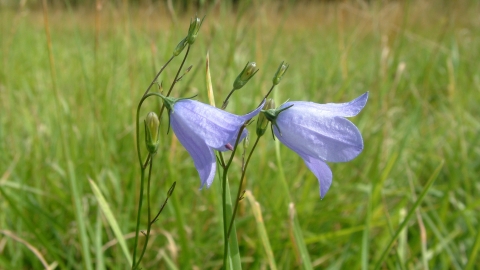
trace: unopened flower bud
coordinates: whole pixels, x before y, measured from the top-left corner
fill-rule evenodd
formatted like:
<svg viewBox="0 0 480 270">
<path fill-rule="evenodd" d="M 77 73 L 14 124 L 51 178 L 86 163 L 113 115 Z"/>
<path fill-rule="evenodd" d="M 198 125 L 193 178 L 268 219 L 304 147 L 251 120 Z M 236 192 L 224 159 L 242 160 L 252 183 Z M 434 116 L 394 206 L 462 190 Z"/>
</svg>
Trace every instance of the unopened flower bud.
<svg viewBox="0 0 480 270">
<path fill-rule="evenodd" d="M 178 56 L 181 53 L 188 43 L 187 40 L 187 38 L 185 38 L 181 40 L 179 44 L 178 44 L 174 50 L 173 54 L 174 56 Z"/>
<path fill-rule="evenodd" d="M 262 111 L 266 111 L 274 108 L 275 106 L 275 102 L 272 100 L 274 99 L 268 99 L 265 104 L 261 113 L 259 114 L 257 122 L 256 131 L 257 136 L 263 136 L 268 126 L 269 121 L 265 115 L 266 114 Z"/>
<path fill-rule="evenodd" d="M 239 74 L 234 82 L 233 87 L 236 90 L 241 88 L 255 75 L 258 70 L 256 67 L 256 63 L 254 62 L 248 62 L 240 74 Z"/>
<path fill-rule="evenodd" d="M 273 78 L 273 84 L 275 85 L 279 84 L 280 80 L 287 70 L 289 66 L 287 63 L 284 63 L 283 60 Z"/>
<path fill-rule="evenodd" d="M 156 153 L 159 143 L 159 129 L 160 123 L 157 114 L 153 112 L 150 112 L 145 119 L 144 124 L 145 122 L 145 139 L 147 150 L 148 150 L 150 154 L 152 154 Z"/>
<path fill-rule="evenodd" d="M 191 20 L 189 30 L 188 29 L 187 41 L 190 45 L 194 43 L 197 36 L 200 28 L 203 22 L 204 17 L 203 19 L 198 18 L 195 14 L 195 18 L 194 18 Z"/>
<path fill-rule="evenodd" d="M 176 180 L 172 185 L 167 193 L 167 198 L 171 197 L 172 194 L 174 190 L 176 185 Z"/>
<path fill-rule="evenodd" d="M 243 142 L 244 151 L 245 150 L 248 148 L 250 141 L 249 135 L 248 133 Z"/>
</svg>

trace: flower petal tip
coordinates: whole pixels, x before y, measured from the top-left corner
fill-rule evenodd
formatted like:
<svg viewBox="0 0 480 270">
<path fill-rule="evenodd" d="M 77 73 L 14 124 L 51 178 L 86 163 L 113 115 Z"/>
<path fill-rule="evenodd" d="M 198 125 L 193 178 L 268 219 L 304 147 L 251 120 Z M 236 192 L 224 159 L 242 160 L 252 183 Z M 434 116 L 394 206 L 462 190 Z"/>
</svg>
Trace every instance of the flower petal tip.
<svg viewBox="0 0 480 270">
<path fill-rule="evenodd" d="M 303 159 L 306 165 L 312 172 L 316 177 L 319 183 L 319 187 L 320 195 L 321 199 L 323 199 L 328 191 L 332 183 L 333 177 L 332 171 L 327 164 L 323 161 L 319 159 L 308 156 L 302 156 Z"/>
<path fill-rule="evenodd" d="M 366 104 L 368 100 L 369 95 L 369 91 L 367 91 L 356 99 L 353 101 L 358 101 L 359 104 L 362 109 L 363 109 L 363 108 Z"/>
</svg>

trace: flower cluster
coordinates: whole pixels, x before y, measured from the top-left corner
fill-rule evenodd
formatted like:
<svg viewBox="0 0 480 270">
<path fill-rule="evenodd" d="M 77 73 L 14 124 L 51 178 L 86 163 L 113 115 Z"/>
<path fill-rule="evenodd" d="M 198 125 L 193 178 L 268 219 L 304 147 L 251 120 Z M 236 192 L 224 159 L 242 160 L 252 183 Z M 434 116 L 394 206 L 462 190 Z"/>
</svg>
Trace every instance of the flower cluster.
<svg viewBox="0 0 480 270">
<path fill-rule="evenodd" d="M 259 107 L 249 113 L 239 116 L 225 111 L 232 94 L 247 84 L 252 77 L 259 71 L 255 62 L 248 62 L 234 81 L 232 90 L 227 96 L 220 109 L 194 100 L 168 97 L 158 94 L 162 99 L 168 112 L 170 126 L 178 139 L 192 157 L 201 181 L 201 186 L 211 187 L 216 171 L 216 158 L 214 150 L 221 152 L 230 150 L 234 150 L 235 145 L 246 137 L 248 132 L 245 128 L 245 123 L 260 113 L 256 131 L 259 138 L 264 135 L 269 123 L 271 123 L 272 133 L 279 141 L 299 155 L 318 180 L 320 185 L 320 197 L 324 197 L 332 183 L 332 172 L 326 162 L 345 162 L 351 160 L 360 154 L 363 149 L 363 140 L 359 130 L 354 124 L 345 118 L 357 115 L 364 107 L 368 98 L 368 92 L 348 103 L 334 104 L 320 104 L 303 101 L 296 101 L 286 102 L 276 109 L 273 101 L 266 99 L 275 86 L 279 84 L 289 67 L 287 63 L 281 63 L 272 79 L 272 87 Z M 146 133 L 146 143 L 149 153 L 155 154 L 158 146 L 158 130 L 159 120 L 155 114 L 151 112 L 145 121 Z M 195 16 L 191 21 L 187 36 L 180 42 L 174 50 L 173 57 L 179 55 L 185 47 L 192 45 L 196 39 L 203 20 Z"/>
<path fill-rule="evenodd" d="M 363 149 L 363 139 L 357 127 L 344 117 L 352 117 L 358 114 L 366 104 L 368 97 L 368 92 L 350 102 L 338 104 L 319 104 L 311 102 L 299 101 L 287 102 L 274 110 L 271 100 L 266 104 L 258 121 L 259 125 L 264 125 L 256 130 L 259 136 L 263 135 L 266 128 L 265 119 L 271 122 L 272 132 L 279 141 L 299 155 L 317 178 L 320 185 L 320 195 L 322 199 L 332 185 L 332 173 L 326 162 L 347 162 L 359 155 Z M 201 180 L 201 186 L 212 184 L 216 169 L 216 161 L 213 150 L 222 151 L 232 150 L 242 125 L 248 120 L 259 114 L 265 101 L 253 111 L 243 116 L 238 116 L 197 101 L 185 99 L 164 98 L 164 102 L 169 112 L 171 126 L 178 139 L 193 159 Z M 246 136 L 248 131 L 244 130 L 240 138 L 242 141 Z"/>
<path fill-rule="evenodd" d="M 147 248 L 152 225 L 156 221 L 174 190 L 174 181 L 163 204 L 155 216 L 151 215 L 150 198 L 150 188 L 153 160 L 159 147 L 160 121 L 165 108 L 168 113 L 169 128 L 173 130 L 178 140 L 191 156 L 201 181 L 201 187 L 210 187 L 216 174 L 218 160 L 221 174 L 224 245 L 223 265 L 227 266 L 230 233 L 235 231 L 234 222 L 239 203 L 243 197 L 242 186 L 249 162 L 260 138 L 265 134 L 270 124 L 273 137 L 298 154 L 319 181 L 321 199 L 325 196 L 331 185 L 333 177 L 332 172 L 326 162 L 345 162 L 351 160 L 360 154 L 364 146 L 361 134 L 357 127 L 345 118 L 357 115 L 364 107 L 368 98 L 368 92 L 348 103 L 336 104 L 320 104 L 302 101 L 286 102 L 276 109 L 273 100 L 267 98 L 273 90 L 281 81 L 290 66 L 286 63 L 281 63 L 272 79 L 272 86 L 256 109 L 244 115 L 236 115 L 226 111 L 231 96 L 246 85 L 259 70 L 255 62 L 248 62 L 236 78 L 221 107 L 217 108 L 188 98 L 174 98 L 169 96 L 175 86 L 192 67 L 187 68 L 185 73 L 179 76 L 191 47 L 195 43 L 203 20 L 195 16 L 190 22 L 188 32 L 174 49 L 171 57 L 159 71 L 142 97 L 137 108 L 136 131 L 138 160 L 140 165 L 140 190 L 132 265 L 132 269 L 138 269 Z M 248 132 L 246 128 L 257 115 L 256 140 L 251 149 L 243 151 L 241 174 L 236 198 L 230 202 L 228 178 L 228 172 L 232 164 L 237 145 L 243 140 L 244 149 L 248 148 Z M 163 105 L 158 115 L 151 111 L 144 120 L 145 130 L 145 145 L 148 152 L 146 159 L 142 156 L 139 144 L 139 115 L 143 102 L 150 96 L 156 96 L 162 99 Z M 167 65 L 185 50 L 183 60 L 166 94 L 149 92 Z M 139 236 L 145 178 L 147 185 L 146 189 L 148 220 L 143 248 L 138 258 L 136 254 Z M 207 86 L 211 85 L 208 60 L 207 62 Z M 228 159 L 224 158 L 224 151 L 232 151 Z M 238 253 L 238 247 L 233 246 L 231 250 Z M 237 264 L 232 270 L 241 267 Z"/>
</svg>

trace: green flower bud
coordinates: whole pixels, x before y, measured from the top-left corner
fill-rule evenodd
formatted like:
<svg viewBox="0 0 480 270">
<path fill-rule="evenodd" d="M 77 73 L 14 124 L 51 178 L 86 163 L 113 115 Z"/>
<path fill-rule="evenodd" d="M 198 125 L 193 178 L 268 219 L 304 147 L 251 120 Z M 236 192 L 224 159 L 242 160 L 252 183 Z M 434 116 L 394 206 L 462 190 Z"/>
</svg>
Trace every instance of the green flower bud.
<svg viewBox="0 0 480 270">
<path fill-rule="evenodd" d="M 250 143 L 250 140 L 249 135 L 251 134 L 247 134 L 247 135 L 243 141 L 243 147 L 245 152 L 248 147 Z"/>
<path fill-rule="evenodd" d="M 174 190 L 176 185 L 176 180 L 172 185 L 167 193 L 167 198 L 171 197 L 172 194 Z"/>
<path fill-rule="evenodd" d="M 261 112 L 258 117 L 256 129 L 256 133 L 258 137 L 263 136 L 268 126 L 269 121 L 265 115 L 265 111 L 272 109 L 275 107 L 275 101 L 274 103 L 273 99 L 268 99 L 265 104 L 262 111 Z"/>
<path fill-rule="evenodd" d="M 199 19 L 195 14 L 195 18 L 194 18 L 191 20 L 189 30 L 188 29 L 187 41 L 190 45 L 194 43 L 197 36 L 200 28 L 202 24 L 205 17 L 201 19 Z"/>
<path fill-rule="evenodd" d="M 280 80 L 287 70 L 289 66 L 287 63 L 284 64 L 283 60 L 279 67 L 273 78 L 273 84 L 275 85 L 279 84 Z"/>
<path fill-rule="evenodd" d="M 240 74 L 239 74 L 234 82 L 233 86 L 234 90 L 236 90 L 241 88 L 259 71 L 256 67 L 256 63 L 254 62 L 248 62 Z"/>
<path fill-rule="evenodd" d="M 181 40 L 179 44 L 178 44 L 174 50 L 173 54 L 174 56 L 178 56 L 181 53 L 188 43 L 187 40 L 187 38 L 185 38 Z"/>
<path fill-rule="evenodd" d="M 159 143 L 159 129 L 160 123 L 157 114 L 153 112 L 149 112 L 147 116 L 144 121 L 145 125 L 145 139 L 147 150 L 148 150 L 150 154 L 152 154 L 156 153 Z"/>
</svg>

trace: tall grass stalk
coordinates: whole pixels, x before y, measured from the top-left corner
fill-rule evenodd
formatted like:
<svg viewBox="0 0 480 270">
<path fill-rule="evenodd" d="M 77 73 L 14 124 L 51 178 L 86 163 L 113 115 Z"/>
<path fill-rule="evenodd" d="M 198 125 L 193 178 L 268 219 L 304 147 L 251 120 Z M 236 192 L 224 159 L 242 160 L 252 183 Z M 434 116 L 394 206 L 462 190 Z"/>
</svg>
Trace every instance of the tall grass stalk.
<svg viewBox="0 0 480 270">
<path fill-rule="evenodd" d="M 61 142 L 61 147 L 63 151 L 63 156 L 67 170 L 66 176 L 69 182 L 72 195 L 72 199 L 74 204 L 76 223 L 79 229 L 79 235 L 81 246 L 81 252 L 85 269 L 89 270 L 93 269 L 90 251 L 89 249 L 90 243 L 87 233 L 86 224 L 82 210 L 82 206 L 81 202 L 83 195 L 79 185 L 78 185 L 74 166 L 70 156 L 70 145 L 66 138 L 70 132 L 61 124 L 59 126 L 59 130 Z M 64 107 L 60 105 L 63 99 L 58 90 L 56 81 L 57 79 L 50 31 L 48 15 L 47 1 L 43 0 L 42 3 L 44 23 L 44 27 L 47 41 L 47 49 L 48 53 L 52 88 L 54 92 L 54 98 L 56 117 L 58 123 L 68 123 L 71 118 L 68 111 Z"/>
<path fill-rule="evenodd" d="M 379 259 L 376 264 L 375 269 L 379 269 L 384 261 L 386 254 L 388 254 L 394 242 L 396 241 L 400 234 L 406 226 L 410 219 L 416 211 L 417 207 L 421 204 L 427 193 L 433 183 L 437 178 L 440 171 L 444 164 L 443 160 L 441 163 L 433 173 L 416 201 L 399 227 L 383 251 Z"/>
</svg>

